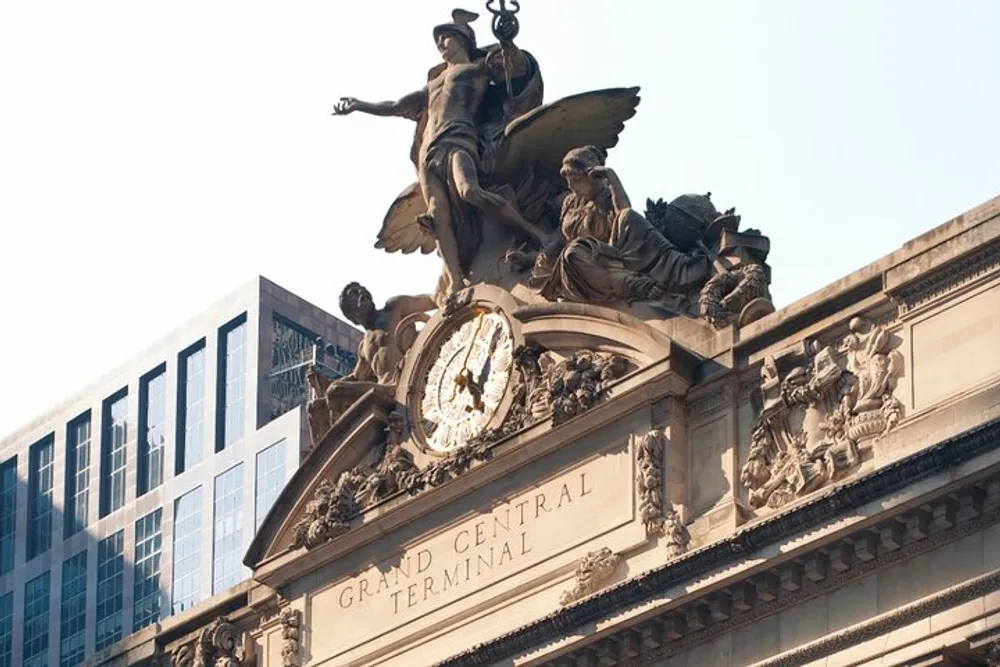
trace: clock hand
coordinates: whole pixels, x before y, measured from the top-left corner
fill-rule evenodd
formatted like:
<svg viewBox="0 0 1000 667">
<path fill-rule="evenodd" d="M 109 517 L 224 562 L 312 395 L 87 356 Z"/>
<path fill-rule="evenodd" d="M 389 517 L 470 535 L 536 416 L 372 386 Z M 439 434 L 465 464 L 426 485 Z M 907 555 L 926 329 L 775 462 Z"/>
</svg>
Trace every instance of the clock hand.
<svg viewBox="0 0 1000 667">
<path fill-rule="evenodd" d="M 474 410 L 482 411 L 485 406 L 483 402 L 482 397 L 485 391 L 485 385 L 492 367 L 492 356 L 500 339 L 501 329 L 495 329 L 492 336 L 477 378 L 473 380 L 471 371 L 466 371 L 468 384 L 465 386 L 473 398 L 473 405 L 465 407 L 467 412 L 471 412 Z"/>
<path fill-rule="evenodd" d="M 455 378 L 453 389 L 450 400 L 454 401 L 460 388 L 466 384 L 467 380 L 465 376 L 469 359 L 476 340 L 481 329 L 485 318 L 485 313 L 481 312 L 477 318 L 476 327 L 472 335 L 464 356 L 461 369 Z"/>
</svg>

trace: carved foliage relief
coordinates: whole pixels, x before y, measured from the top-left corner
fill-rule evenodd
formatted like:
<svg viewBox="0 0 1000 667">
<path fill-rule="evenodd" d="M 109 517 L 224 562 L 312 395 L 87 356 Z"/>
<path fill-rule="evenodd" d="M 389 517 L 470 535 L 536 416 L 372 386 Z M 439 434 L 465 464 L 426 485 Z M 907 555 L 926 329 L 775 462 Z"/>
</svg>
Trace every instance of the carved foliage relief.
<svg viewBox="0 0 1000 667">
<path fill-rule="evenodd" d="M 666 443 L 666 434 L 664 429 L 653 429 L 643 436 L 635 438 L 635 445 L 637 469 L 637 483 L 639 494 L 639 514 L 646 528 L 647 537 L 664 536 L 668 559 L 676 558 L 686 552 L 690 541 L 690 536 L 679 515 L 666 501 L 664 495 L 664 459 Z"/>
<path fill-rule="evenodd" d="M 282 610 L 280 615 L 282 642 L 281 654 L 283 667 L 301 667 L 301 655 L 302 611 L 287 606 Z"/>
<path fill-rule="evenodd" d="M 751 506 L 777 508 L 854 471 L 860 465 L 862 448 L 895 427 L 902 415 L 902 405 L 893 395 L 896 380 L 902 370 L 902 355 L 893 348 L 890 334 L 883 325 L 859 317 L 851 320 L 848 333 L 831 345 L 820 345 L 813 341 L 787 353 L 766 358 L 761 370 L 760 387 L 763 402 L 759 416 L 752 429 L 748 459 L 741 472 L 741 481 L 747 489 Z"/>
</svg>

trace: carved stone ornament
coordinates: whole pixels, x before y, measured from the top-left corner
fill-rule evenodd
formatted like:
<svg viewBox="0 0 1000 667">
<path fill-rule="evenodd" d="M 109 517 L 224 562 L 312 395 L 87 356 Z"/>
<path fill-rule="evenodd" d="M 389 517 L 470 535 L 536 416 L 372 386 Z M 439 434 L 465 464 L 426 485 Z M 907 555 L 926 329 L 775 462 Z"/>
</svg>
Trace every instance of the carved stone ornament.
<svg viewBox="0 0 1000 667">
<path fill-rule="evenodd" d="M 367 392 L 372 391 L 389 396 L 394 394 L 404 360 L 417 335 L 416 325 L 429 319 L 427 312 L 436 309 L 436 303 L 430 295 L 400 295 L 388 299 L 381 308 L 377 308 L 371 294 L 363 285 L 353 281 L 343 288 L 339 301 L 341 310 L 348 320 L 364 328 L 365 332 L 357 350 L 358 358 L 355 367 L 348 375 L 335 379 L 324 376 L 315 366 L 308 369 L 306 377 L 309 387 L 307 411 L 312 447 L 316 446 L 346 410 Z"/>
<path fill-rule="evenodd" d="M 541 68 L 534 55 L 514 43 L 516 9 L 497 9 L 492 28 L 498 44 L 483 48 L 477 45 L 475 12 L 454 10 L 451 21 L 433 28 L 434 42 L 450 35 L 457 38 L 422 82 L 396 101 L 374 103 L 344 96 L 333 108 L 334 117 L 356 113 L 408 119 L 416 124 L 409 154 L 418 178 L 389 205 L 374 246 L 391 253 L 438 252 L 444 267 L 434 299 L 447 314 L 458 308 L 471 281 L 484 281 L 510 288 L 516 283 L 537 290 L 544 299 L 599 303 L 652 302 L 691 317 L 704 317 L 719 328 L 735 321 L 743 323 L 772 310 L 767 289 L 769 273 L 761 268 L 770 242 L 756 231 L 739 232 L 739 217 L 731 210 L 718 212 L 707 195 L 682 195 L 668 203 L 648 201 L 646 215 L 632 205 L 615 171 L 604 165 L 608 150 L 617 144 L 625 123 L 637 113 L 639 87 L 623 87 L 583 92 L 544 105 Z M 474 84 L 457 83 L 456 68 Z"/>
<path fill-rule="evenodd" d="M 281 654 L 283 667 L 301 667 L 301 655 L 302 611 L 287 606 L 281 611 L 280 616 L 282 640 Z"/>
<path fill-rule="evenodd" d="M 715 274 L 705 285 L 700 293 L 698 302 L 701 316 L 716 328 L 723 328 L 735 322 L 745 325 L 763 315 L 773 311 L 773 305 L 768 304 L 770 297 L 766 270 L 760 264 L 751 264 L 739 268 Z M 760 316 L 753 312 L 752 305 L 761 304 Z"/>
<path fill-rule="evenodd" d="M 367 508 L 382 500 L 401 492 L 415 494 L 427 488 L 438 486 L 463 473 L 476 462 L 488 460 L 491 455 L 489 444 L 481 440 L 474 440 L 450 452 L 446 458 L 435 460 L 423 469 L 417 468 L 410 453 L 403 446 L 401 440 L 403 417 L 395 412 L 390 414 L 383 452 L 374 466 L 359 465 L 341 474 L 336 481 L 323 480 L 317 487 L 302 518 L 293 529 L 292 548 L 313 548 L 348 531 L 352 520 Z"/>
<path fill-rule="evenodd" d="M 477 444 L 491 445 L 527 427 L 551 418 L 553 425 L 559 425 L 591 408 L 606 398 L 608 385 L 631 371 L 630 361 L 620 355 L 589 350 L 579 350 L 573 356 L 558 360 L 548 351 L 536 344 L 522 345 L 514 351 L 514 359 L 518 369 L 513 389 L 514 397 L 510 411 L 501 426 L 481 433 L 473 442 Z"/>
<path fill-rule="evenodd" d="M 575 584 L 572 589 L 562 593 L 559 601 L 561 606 L 566 606 L 598 591 L 612 575 L 621 561 L 621 557 L 605 547 L 597 551 L 588 553 L 580 562 L 575 572 Z"/>
<path fill-rule="evenodd" d="M 350 520 L 367 507 L 400 491 L 413 489 L 421 473 L 414 464 L 412 457 L 401 445 L 400 438 L 402 417 L 396 413 L 391 413 L 386 428 L 386 438 L 381 455 L 374 466 L 359 465 L 341 474 L 335 481 L 323 479 L 314 491 L 313 499 L 308 503 L 303 516 L 293 529 L 292 547 L 313 548 L 348 531 Z"/>
<path fill-rule="evenodd" d="M 902 405 L 893 395 L 896 380 L 902 369 L 902 355 L 892 348 L 891 336 L 883 325 L 858 317 L 851 320 L 848 333 L 833 345 L 825 346 L 809 341 L 802 350 L 765 359 L 760 382 L 763 404 L 760 415 L 752 428 L 748 459 L 741 472 L 741 481 L 748 491 L 750 506 L 777 508 L 855 470 L 861 463 L 861 445 L 890 431 L 901 419 Z"/>
<path fill-rule="evenodd" d="M 690 535 L 676 511 L 665 502 L 663 469 L 666 438 L 664 429 L 658 428 L 650 431 L 643 436 L 636 438 L 637 483 L 639 492 L 639 512 L 646 528 L 647 537 L 664 536 L 668 559 L 676 558 L 686 552 L 690 541 Z"/>
<path fill-rule="evenodd" d="M 244 667 L 245 655 L 241 632 L 229 621 L 223 617 L 215 620 L 202 630 L 197 640 L 179 649 L 174 653 L 172 661 L 173 667 Z"/>
</svg>

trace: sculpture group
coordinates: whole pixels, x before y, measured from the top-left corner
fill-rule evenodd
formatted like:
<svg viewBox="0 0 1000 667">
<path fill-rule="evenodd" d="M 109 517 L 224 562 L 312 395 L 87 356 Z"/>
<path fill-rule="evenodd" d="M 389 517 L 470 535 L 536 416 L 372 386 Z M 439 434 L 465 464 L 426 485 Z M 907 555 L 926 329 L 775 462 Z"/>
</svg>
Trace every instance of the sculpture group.
<svg viewBox="0 0 1000 667">
<path fill-rule="evenodd" d="M 638 87 L 626 87 L 586 92 L 543 105 L 543 81 L 538 60 L 514 43 L 518 33 L 517 3 L 488 1 L 495 44 L 480 46 L 473 25 L 479 14 L 461 9 L 453 10 L 452 21 L 435 26 L 431 32 L 443 61 L 430 69 L 425 85 L 395 101 L 372 103 L 345 96 L 333 107 L 335 117 L 356 112 L 409 119 L 416 124 L 410 155 L 417 177 L 388 208 L 374 246 L 391 253 L 438 252 L 444 267 L 435 295 L 396 297 L 377 310 L 368 291 L 356 283 L 346 286 L 340 300 L 345 316 L 366 330 L 355 372 L 333 384 L 313 374 L 310 380 L 314 400 L 309 411 L 317 432 L 323 432 L 349 404 L 370 389 L 391 393 L 421 312 L 455 308 L 467 287 L 481 282 L 526 289 L 538 299 L 627 307 L 642 302 L 667 317 L 699 317 L 717 328 L 748 323 L 773 310 L 769 296 L 768 239 L 754 230 L 739 232 L 740 218 L 733 209 L 720 213 L 707 195 L 683 195 L 670 202 L 647 200 L 644 213 L 635 208 L 618 176 L 605 159 L 639 104 Z"/>
</svg>

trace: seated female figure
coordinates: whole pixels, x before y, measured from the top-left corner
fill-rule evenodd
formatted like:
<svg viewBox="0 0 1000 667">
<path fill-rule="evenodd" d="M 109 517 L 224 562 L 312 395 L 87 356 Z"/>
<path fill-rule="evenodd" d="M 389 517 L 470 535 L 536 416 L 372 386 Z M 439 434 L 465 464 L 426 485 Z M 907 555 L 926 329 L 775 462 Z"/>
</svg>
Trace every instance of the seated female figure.
<svg viewBox="0 0 1000 667">
<path fill-rule="evenodd" d="M 661 301 L 672 295 L 683 295 L 701 287 L 711 274 L 711 261 L 706 255 L 689 255 L 677 249 L 637 211 L 633 209 L 617 175 L 605 166 L 603 152 L 591 146 L 571 150 L 564 158 L 561 172 L 570 191 L 564 199 L 561 216 L 562 238 L 539 254 L 535 262 L 531 282 L 546 299 L 596 303 L 650 301 Z"/>
</svg>

